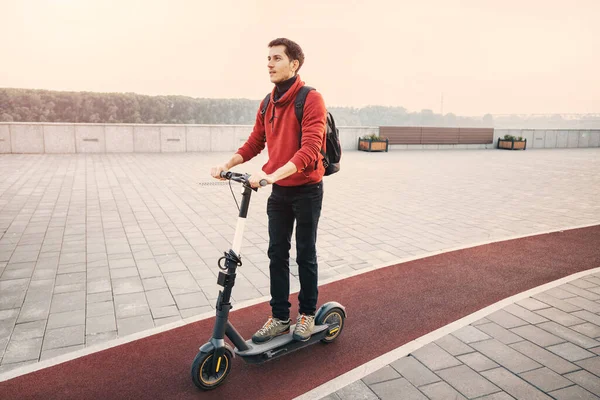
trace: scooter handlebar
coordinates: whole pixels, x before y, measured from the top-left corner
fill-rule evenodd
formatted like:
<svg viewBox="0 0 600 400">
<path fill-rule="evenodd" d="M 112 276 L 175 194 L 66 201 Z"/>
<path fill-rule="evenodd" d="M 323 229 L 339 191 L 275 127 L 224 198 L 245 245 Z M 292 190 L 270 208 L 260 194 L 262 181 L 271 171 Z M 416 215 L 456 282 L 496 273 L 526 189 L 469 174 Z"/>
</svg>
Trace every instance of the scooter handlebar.
<svg viewBox="0 0 600 400">
<path fill-rule="evenodd" d="M 249 180 L 250 176 L 249 174 L 245 174 L 228 171 L 223 171 L 220 173 L 220 177 L 224 179 L 233 180 L 240 183 L 247 184 Z M 266 179 L 262 179 L 259 183 L 259 184 L 262 188 L 263 187 L 269 184 L 268 183 Z"/>
</svg>

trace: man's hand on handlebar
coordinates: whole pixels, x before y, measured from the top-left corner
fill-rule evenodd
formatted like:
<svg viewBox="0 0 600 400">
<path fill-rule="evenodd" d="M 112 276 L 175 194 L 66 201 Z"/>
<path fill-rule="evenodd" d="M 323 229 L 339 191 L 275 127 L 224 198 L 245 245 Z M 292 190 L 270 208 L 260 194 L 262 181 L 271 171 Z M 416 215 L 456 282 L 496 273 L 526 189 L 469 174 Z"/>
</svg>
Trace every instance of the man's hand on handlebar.
<svg viewBox="0 0 600 400">
<path fill-rule="evenodd" d="M 271 176 L 266 174 L 262 171 L 255 172 L 257 173 L 251 175 L 248 181 L 251 187 L 256 188 L 260 187 L 261 186 L 265 186 L 265 181 L 267 183 L 266 184 L 270 184 L 274 183 L 275 180 Z M 262 180 L 262 185 L 261 183 Z"/>
<path fill-rule="evenodd" d="M 227 172 L 229 169 L 226 164 L 223 164 L 218 166 L 212 167 L 210 172 L 212 177 L 221 180 L 226 180 L 226 179 L 221 177 L 221 172 Z"/>
</svg>

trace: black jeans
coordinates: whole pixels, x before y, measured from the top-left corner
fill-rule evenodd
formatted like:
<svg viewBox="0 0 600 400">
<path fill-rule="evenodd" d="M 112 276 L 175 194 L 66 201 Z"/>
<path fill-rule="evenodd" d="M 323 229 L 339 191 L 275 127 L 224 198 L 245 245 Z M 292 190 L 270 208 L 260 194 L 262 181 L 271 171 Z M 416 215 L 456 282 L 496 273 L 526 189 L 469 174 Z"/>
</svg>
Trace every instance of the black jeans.
<svg viewBox="0 0 600 400">
<path fill-rule="evenodd" d="M 274 184 L 267 205 L 267 210 L 270 240 L 268 250 L 268 254 L 270 261 L 270 289 L 272 298 L 270 302 L 272 309 L 273 317 L 285 320 L 289 318 L 291 304 L 289 300 L 290 285 L 289 254 L 294 223 L 296 221 L 296 234 L 297 260 L 301 289 L 298 296 L 299 304 L 299 312 L 314 315 L 316 311 L 318 292 L 318 268 L 316 250 L 317 229 L 321 211 L 323 196 L 323 183 L 291 187 L 285 187 Z"/>
</svg>

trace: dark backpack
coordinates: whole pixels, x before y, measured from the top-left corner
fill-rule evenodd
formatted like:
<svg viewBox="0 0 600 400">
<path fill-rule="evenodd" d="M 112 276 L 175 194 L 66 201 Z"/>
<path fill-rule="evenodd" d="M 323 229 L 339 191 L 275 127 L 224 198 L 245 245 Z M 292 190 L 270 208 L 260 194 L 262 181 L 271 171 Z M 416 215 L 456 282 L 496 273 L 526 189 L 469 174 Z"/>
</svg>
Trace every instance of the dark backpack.
<svg viewBox="0 0 600 400">
<path fill-rule="evenodd" d="M 334 119 L 331 113 L 327 112 L 326 136 L 325 141 L 325 152 L 321 148 L 321 153 L 323 157 L 323 163 L 325 170 L 325 176 L 330 175 L 340 171 L 340 166 L 341 154 L 342 150 L 339 138 L 339 131 L 336 127 Z M 316 89 L 306 86 L 302 86 L 298 92 L 295 102 L 295 113 L 300 126 L 299 141 L 301 146 L 302 132 L 302 121 L 305 101 L 307 96 L 310 91 Z M 271 92 L 265 98 L 262 104 L 261 113 L 263 120 L 270 100 Z"/>
</svg>

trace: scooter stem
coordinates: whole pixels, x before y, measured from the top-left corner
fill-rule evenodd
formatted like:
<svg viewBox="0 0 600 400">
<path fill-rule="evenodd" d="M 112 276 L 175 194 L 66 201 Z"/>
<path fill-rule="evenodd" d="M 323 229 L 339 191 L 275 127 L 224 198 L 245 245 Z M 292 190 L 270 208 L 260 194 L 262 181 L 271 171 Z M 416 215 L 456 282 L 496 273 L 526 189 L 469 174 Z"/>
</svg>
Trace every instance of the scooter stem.
<svg viewBox="0 0 600 400">
<path fill-rule="evenodd" d="M 243 184 L 242 199 L 239 214 L 234 237 L 233 242 L 232 249 L 236 255 L 240 254 L 245 226 L 251 196 L 252 190 L 249 186 Z"/>
</svg>

